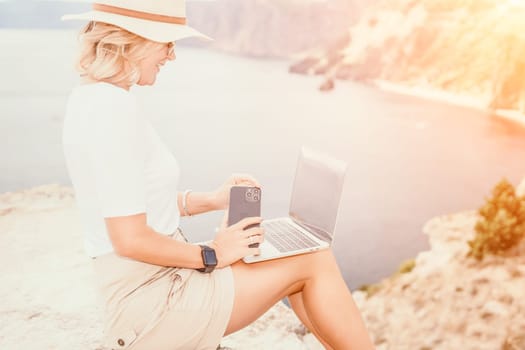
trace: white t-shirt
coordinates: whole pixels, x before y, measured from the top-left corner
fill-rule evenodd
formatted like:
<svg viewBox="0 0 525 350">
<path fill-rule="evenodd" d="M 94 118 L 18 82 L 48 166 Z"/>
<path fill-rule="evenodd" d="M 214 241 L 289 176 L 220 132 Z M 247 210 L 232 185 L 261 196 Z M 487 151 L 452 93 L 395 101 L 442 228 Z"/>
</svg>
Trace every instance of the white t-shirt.
<svg viewBox="0 0 525 350">
<path fill-rule="evenodd" d="M 73 89 L 69 97 L 63 127 L 62 141 L 66 164 L 75 192 L 76 201 L 83 225 L 86 253 L 93 257 L 113 251 L 104 221 L 105 217 L 125 216 L 146 212 L 148 226 L 162 234 L 172 234 L 179 225 L 180 217 L 177 202 L 177 188 L 179 177 L 179 168 L 176 160 L 144 115 L 140 113 L 135 96 L 130 92 L 108 83 L 99 82 L 79 86 Z"/>
</svg>

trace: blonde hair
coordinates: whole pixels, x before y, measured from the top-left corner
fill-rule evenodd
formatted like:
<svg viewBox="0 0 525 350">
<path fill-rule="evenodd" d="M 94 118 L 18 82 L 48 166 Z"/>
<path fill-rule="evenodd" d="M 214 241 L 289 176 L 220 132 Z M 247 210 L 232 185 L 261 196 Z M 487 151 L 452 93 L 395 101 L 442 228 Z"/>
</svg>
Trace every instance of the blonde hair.
<svg viewBox="0 0 525 350">
<path fill-rule="evenodd" d="M 154 42 L 139 36 L 117 26 L 100 22 L 91 21 L 81 30 L 79 36 L 81 44 L 80 47 L 80 53 L 75 66 L 82 76 L 92 80 L 101 81 L 117 84 L 124 84 L 130 86 L 138 82 L 140 78 L 140 71 L 138 67 L 138 62 L 146 57 L 149 50 L 158 45 L 166 45 L 166 43 Z"/>
</svg>

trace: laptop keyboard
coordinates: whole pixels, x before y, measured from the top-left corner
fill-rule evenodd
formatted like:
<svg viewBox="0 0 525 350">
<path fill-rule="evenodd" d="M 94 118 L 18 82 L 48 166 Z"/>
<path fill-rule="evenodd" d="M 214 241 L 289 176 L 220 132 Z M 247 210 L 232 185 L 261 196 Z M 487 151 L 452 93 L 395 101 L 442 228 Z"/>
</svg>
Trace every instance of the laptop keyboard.
<svg viewBox="0 0 525 350">
<path fill-rule="evenodd" d="M 305 235 L 304 233 L 286 221 L 271 221 L 269 222 L 263 222 L 262 225 L 265 230 L 265 238 L 281 252 L 285 252 L 302 249 L 319 246 L 319 244 Z"/>
</svg>

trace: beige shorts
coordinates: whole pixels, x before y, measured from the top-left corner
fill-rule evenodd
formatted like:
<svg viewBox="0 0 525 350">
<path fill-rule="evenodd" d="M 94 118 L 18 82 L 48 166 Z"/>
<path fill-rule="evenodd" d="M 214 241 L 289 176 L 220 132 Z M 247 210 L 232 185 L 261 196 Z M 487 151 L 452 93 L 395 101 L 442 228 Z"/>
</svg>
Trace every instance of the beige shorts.
<svg viewBox="0 0 525 350">
<path fill-rule="evenodd" d="M 158 266 L 120 257 L 113 253 L 98 256 L 93 262 L 104 310 L 105 345 L 110 349 L 146 350 L 177 350 L 216 349 L 226 329 L 232 311 L 234 295 L 233 275 L 230 267 L 215 270 L 208 275 L 191 269 Z M 174 239 L 184 240 L 180 230 L 173 234 Z"/>
</svg>

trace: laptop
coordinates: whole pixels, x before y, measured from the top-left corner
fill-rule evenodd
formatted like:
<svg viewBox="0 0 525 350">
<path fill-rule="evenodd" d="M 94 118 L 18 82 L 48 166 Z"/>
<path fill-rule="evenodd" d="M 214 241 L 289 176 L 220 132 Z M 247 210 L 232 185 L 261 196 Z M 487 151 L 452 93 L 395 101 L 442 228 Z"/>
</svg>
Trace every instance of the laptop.
<svg viewBox="0 0 525 350">
<path fill-rule="evenodd" d="M 291 198 L 288 216 L 279 218 L 264 220 L 261 224 L 265 231 L 265 240 L 260 245 L 260 254 L 242 258 L 247 263 L 252 263 L 311 252 L 330 247 L 333 241 L 335 226 L 342 194 L 347 164 L 322 153 L 302 147 L 298 161 Z"/>
</svg>

